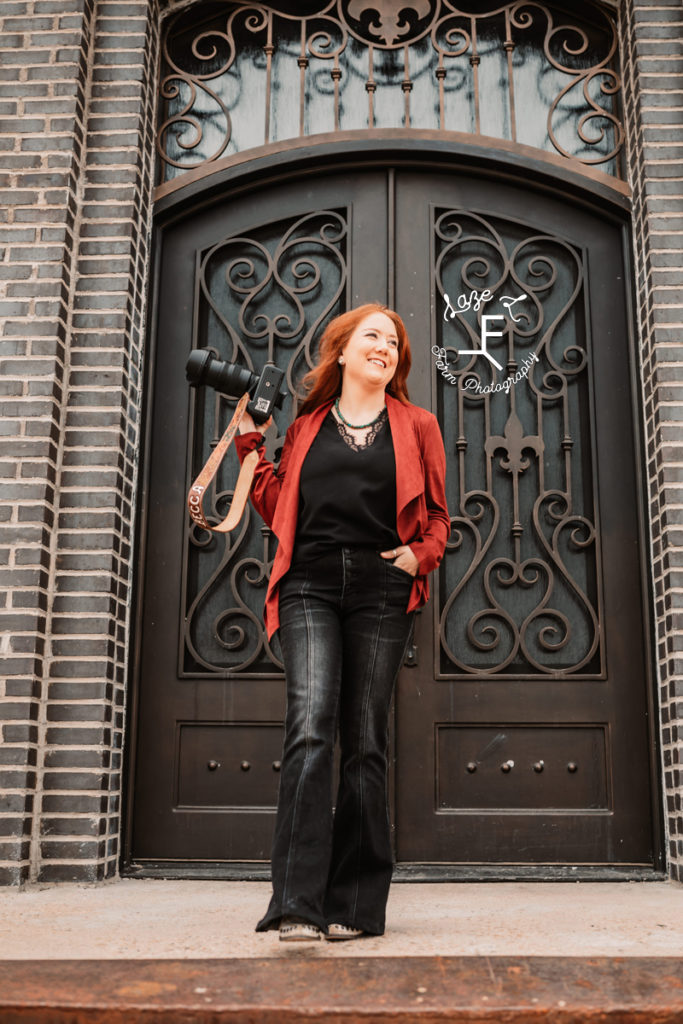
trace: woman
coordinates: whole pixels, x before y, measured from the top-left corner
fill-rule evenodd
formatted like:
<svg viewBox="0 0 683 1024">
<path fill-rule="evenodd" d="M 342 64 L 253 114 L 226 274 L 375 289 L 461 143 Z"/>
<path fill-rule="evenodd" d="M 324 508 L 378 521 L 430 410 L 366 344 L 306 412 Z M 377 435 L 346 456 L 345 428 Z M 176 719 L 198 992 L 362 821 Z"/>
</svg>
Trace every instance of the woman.
<svg viewBox="0 0 683 1024">
<path fill-rule="evenodd" d="M 269 637 L 278 629 L 287 685 L 286 727 L 272 860 L 273 897 L 257 930 L 279 929 L 281 940 L 344 939 L 383 933 L 392 862 L 386 786 L 388 715 L 393 686 L 405 653 L 414 612 L 428 597 L 427 574 L 439 564 L 451 528 L 444 491 L 445 453 L 436 417 L 408 402 L 406 382 L 411 363 L 409 339 L 399 315 L 379 304 L 367 304 L 340 315 L 327 326 L 320 343 L 318 364 L 303 380 L 307 396 L 287 433 L 277 471 L 261 454 L 252 491 L 252 503 L 279 539 L 265 603 L 265 619 Z M 263 443 L 262 431 L 245 415 L 236 444 L 240 458 Z M 341 750 L 340 775 L 334 817 L 332 811 L 333 752 L 338 731 Z"/>
</svg>

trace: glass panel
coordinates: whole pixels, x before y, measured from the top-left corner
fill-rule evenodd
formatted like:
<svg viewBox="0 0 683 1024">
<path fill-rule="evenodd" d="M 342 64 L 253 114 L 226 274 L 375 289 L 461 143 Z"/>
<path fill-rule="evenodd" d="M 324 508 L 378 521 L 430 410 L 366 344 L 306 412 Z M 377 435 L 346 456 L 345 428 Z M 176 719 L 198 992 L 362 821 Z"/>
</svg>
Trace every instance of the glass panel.
<svg viewBox="0 0 683 1024">
<path fill-rule="evenodd" d="M 165 182 L 191 167 L 270 142 L 323 133 L 371 128 L 419 128 L 466 132 L 515 141 L 597 165 L 610 174 L 619 174 L 623 133 L 619 117 L 615 27 L 603 9 L 581 2 L 563 9 L 559 4 L 456 4 L 448 0 L 320 0 L 320 13 L 306 17 L 280 13 L 257 3 L 204 3 L 170 18 L 164 36 L 161 91 L 163 115 L 158 144 Z"/>
<path fill-rule="evenodd" d="M 587 284 L 582 252 L 562 239 L 516 223 L 465 209 L 435 210 L 435 293 L 444 296 L 434 351 L 439 415 L 449 460 L 448 497 L 453 532 L 440 570 L 439 603 L 442 674 L 564 675 L 601 673 L 599 573 L 591 445 L 590 364 L 585 309 Z"/>
<path fill-rule="evenodd" d="M 285 370 L 289 396 L 277 418 L 283 424 L 292 420 L 292 402 L 297 382 L 313 364 L 317 340 L 329 319 L 344 311 L 346 307 L 348 214 L 346 209 L 319 211 L 265 226 L 245 236 L 228 237 L 198 256 L 196 284 L 197 325 L 192 347 L 212 347 L 218 357 L 259 372 L 268 360 Z M 276 543 L 270 532 L 248 505 L 243 521 L 232 534 L 210 534 L 190 523 L 185 560 L 184 626 L 180 673 L 270 672 L 280 663 L 269 645 L 262 624 L 263 603 Z M 195 478 L 228 425 L 236 403 L 207 387 L 195 391 L 193 425 L 189 443 L 192 454 L 191 479 Z M 226 516 L 240 466 L 232 445 L 203 501 L 208 521 L 217 523 Z M 284 435 L 269 439 L 267 453 L 272 459 L 284 441 Z"/>
</svg>

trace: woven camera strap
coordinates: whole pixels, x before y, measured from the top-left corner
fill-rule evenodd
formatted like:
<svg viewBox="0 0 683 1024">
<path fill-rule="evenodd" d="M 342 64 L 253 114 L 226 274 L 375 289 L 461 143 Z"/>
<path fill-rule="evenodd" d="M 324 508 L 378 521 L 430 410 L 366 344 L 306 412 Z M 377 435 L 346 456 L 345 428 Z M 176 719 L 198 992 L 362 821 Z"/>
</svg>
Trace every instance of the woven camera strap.
<svg viewBox="0 0 683 1024">
<path fill-rule="evenodd" d="M 204 516 L 202 504 L 205 491 L 214 478 L 231 442 L 235 435 L 250 398 L 247 392 L 239 401 L 232 418 L 221 439 L 192 485 L 188 494 L 187 504 L 192 521 L 202 528 L 215 532 L 229 532 L 237 526 L 243 514 L 249 495 L 259 454 L 256 450 L 249 453 L 243 461 L 235 487 L 229 513 L 223 521 L 216 525 L 211 525 Z"/>
</svg>

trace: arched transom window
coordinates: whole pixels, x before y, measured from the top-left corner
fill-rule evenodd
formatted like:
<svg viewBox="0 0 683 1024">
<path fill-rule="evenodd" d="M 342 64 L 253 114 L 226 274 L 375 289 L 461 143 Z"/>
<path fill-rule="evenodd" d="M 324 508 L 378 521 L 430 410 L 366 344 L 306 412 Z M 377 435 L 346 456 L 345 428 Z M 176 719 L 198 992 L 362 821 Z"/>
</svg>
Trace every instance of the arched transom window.
<svg viewBox="0 0 683 1024">
<path fill-rule="evenodd" d="M 285 13 L 274 5 L 223 0 L 193 6 L 166 20 L 160 90 L 163 106 L 158 142 L 162 182 L 168 182 L 187 170 L 270 143 L 329 133 L 383 129 L 428 129 L 506 141 L 555 153 L 620 177 L 623 134 L 620 118 L 616 30 L 608 9 L 596 4 L 494 3 L 476 0 L 310 0 L 303 13 Z M 285 10 L 304 9 L 304 5 L 282 4 Z"/>
</svg>

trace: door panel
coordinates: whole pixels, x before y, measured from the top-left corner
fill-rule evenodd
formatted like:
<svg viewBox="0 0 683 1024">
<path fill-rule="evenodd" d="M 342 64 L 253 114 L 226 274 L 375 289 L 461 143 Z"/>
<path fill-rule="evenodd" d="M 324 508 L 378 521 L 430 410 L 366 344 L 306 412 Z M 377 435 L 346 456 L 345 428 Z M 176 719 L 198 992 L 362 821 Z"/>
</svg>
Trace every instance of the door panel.
<svg viewBox="0 0 683 1024">
<path fill-rule="evenodd" d="M 326 321 L 366 295 L 386 295 L 387 240 L 385 175 L 379 172 L 351 178 L 340 176 L 248 194 L 250 198 L 221 201 L 194 213 L 164 231 L 159 299 L 146 538 L 146 569 L 141 625 L 139 716 L 132 847 L 134 859 L 264 861 L 269 857 L 277 790 L 285 691 L 277 646 L 269 645 L 262 623 L 263 602 L 276 541 L 251 508 L 233 535 L 210 535 L 190 524 L 184 503 L 187 490 L 230 420 L 235 404 L 207 388 L 192 393 L 185 381 L 184 366 L 192 347 L 214 346 L 219 357 L 259 370 L 269 358 L 286 370 L 289 388 L 311 363 L 313 345 Z M 224 516 L 239 468 L 231 449 L 204 504 L 214 522 Z M 278 452 L 292 414 L 291 394 L 283 409 L 276 411 L 277 436 L 268 440 L 271 457 Z"/>
<path fill-rule="evenodd" d="M 447 491 L 453 527 L 443 565 L 432 577 L 433 598 L 416 618 L 416 652 L 398 678 L 392 745 L 397 858 L 404 863 L 652 864 L 652 834 L 648 771 L 647 685 L 621 227 L 577 204 L 473 177 L 377 170 L 306 178 L 214 202 L 176 221 L 162 233 L 145 542 L 145 577 L 140 620 L 139 711 L 133 810 L 133 860 L 267 862 L 272 834 L 284 713 L 284 688 L 277 643 L 268 644 L 260 617 L 276 541 L 252 509 L 232 537 L 210 536 L 190 525 L 183 502 L 188 487 L 225 427 L 235 405 L 209 390 L 191 393 L 184 381 L 184 365 L 191 348 L 212 345 L 220 357 L 258 369 L 269 358 L 286 370 L 290 391 L 311 360 L 320 331 L 331 316 L 360 302 L 390 298 L 406 321 L 413 346 L 410 397 L 439 416 L 448 459 Z M 238 470 L 231 452 L 205 505 L 216 519 L 223 517 Z M 503 335 L 489 338 L 488 349 L 503 371 L 479 354 L 482 314 L 503 314 Z M 443 292 L 452 299 L 488 288 L 497 301 L 446 315 Z M 508 391 L 483 389 L 516 373 L 531 351 L 539 359 Z M 267 446 L 275 456 L 292 414 L 291 400 L 276 415 L 277 429 Z M 446 349 L 448 375 L 437 368 L 432 346 Z"/>
<path fill-rule="evenodd" d="M 442 426 L 448 460 L 448 497 L 453 527 L 431 607 L 419 617 L 417 639 L 421 665 L 419 685 L 409 671 L 400 680 L 397 701 L 397 831 L 399 860 L 510 863 L 651 863 L 653 857 L 648 762 L 646 637 L 642 617 L 636 476 L 621 228 L 568 203 L 503 184 L 491 186 L 445 177 L 403 176 L 397 183 L 397 250 L 418 238 L 429 239 L 431 274 L 418 274 L 408 261 L 398 261 L 397 295 L 408 318 L 432 306 L 430 339 L 447 357 L 419 378 L 421 404 L 432 404 Z M 486 342 L 501 370 L 480 353 L 483 314 L 506 316 L 488 325 L 504 332 Z M 494 297 L 477 309 L 459 309 L 457 298 L 486 290 Z M 508 389 L 487 390 L 512 378 Z"/>
</svg>

